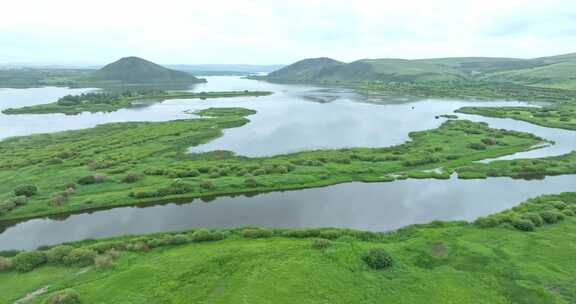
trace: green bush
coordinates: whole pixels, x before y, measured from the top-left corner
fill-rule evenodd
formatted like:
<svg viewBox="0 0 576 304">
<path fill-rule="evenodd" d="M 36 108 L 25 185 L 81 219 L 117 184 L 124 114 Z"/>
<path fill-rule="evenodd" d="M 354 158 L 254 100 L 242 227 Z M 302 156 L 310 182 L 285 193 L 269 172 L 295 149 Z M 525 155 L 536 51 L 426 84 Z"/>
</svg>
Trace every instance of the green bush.
<svg viewBox="0 0 576 304">
<path fill-rule="evenodd" d="M 381 248 L 373 248 L 364 253 L 361 258 L 370 268 L 375 269 L 382 269 L 391 267 L 393 264 L 393 258 L 388 252 Z"/>
<path fill-rule="evenodd" d="M 210 181 L 203 181 L 200 183 L 200 187 L 204 189 L 212 189 L 214 188 L 214 184 Z"/>
<path fill-rule="evenodd" d="M 316 237 L 320 237 L 321 232 L 319 229 L 315 229 L 309 228 L 311 229 L 302 228 L 298 228 L 300 229 L 293 229 L 286 231 L 284 235 L 288 237 L 303 238 Z"/>
<path fill-rule="evenodd" d="M 247 177 L 246 179 L 245 177 L 244 184 L 248 187 L 256 187 L 260 184 L 252 177 Z"/>
<path fill-rule="evenodd" d="M 14 197 L 8 199 L 8 202 L 10 202 L 14 204 L 16 206 L 21 206 L 25 205 L 27 201 L 27 197 L 25 195 L 22 195 Z"/>
<path fill-rule="evenodd" d="M 24 184 L 17 186 L 14 190 L 14 195 L 17 196 L 21 196 L 30 197 L 37 193 L 39 191 L 38 190 L 37 186 L 30 184 Z"/>
<path fill-rule="evenodd" d="M 543 211 L 538 214 L 541 216 L 541 217 L 545 222 L 550 224 L 555 223 L 563 219 L 563 214 L 557 211 L 553 211 L 547 210 L 549 211 Z"/>
<path fill-rule="evenodd" d="M 565 209 L 561 212 L 566 216 L 575 216 L 576 214 L 573 210 L 569 209 Z"/>
<path fill-rule="evenodd" d="M 269 229 L 261 228 L 250 228 L 242 230 L 242 236 L 246 238 L 265 238 L 272 237 L 274 232 Z"/>
<path fill-rule="evenodd" d="M 313 249 L 322 250 L 327 249 L 331 244 L 330 240 L 326 239 L 316 239 L 312 241 L 311 246 Z"/>
<path fill-rule="evenodd" d="M 142 175 L 139 173 L 134 172 L 130 172 L 122 178 L 122 182 L 127 183 L 133 183 L 139 181 L 141 178 L 142 180 Z"/>
<path fill-rule="evenodd" d="M 105 181 L 106 180 L 106 176 L 101 174 L 96 174 L 94 175 L 90 175 L 82 177 L 77 180 L 77 183 L 83 185 L 88 185 L 92 184 L 101 183 Z"/>
<path fill-rule="evenodd" d="M 101 268 L 111 268 L 113 265 L 114 260 L 112 256 L 108 255 L 99 255 L 94 258 L 94 263 L 96 267 Z"/>
<path fill-rule="evenodd" d="M 334 240 L 342 236 L 343 234 L 341 231 L 337 230 L 324 230 L 320 232 L 320 237 L 324 239 Z"/>
<path fill-rule="evenodd" d="M 14 269 L 20 272 L 27 272 L 32 270 L 44 264 L 47 260 L 46 253 L 39 251 L 28 251 L 26 252 L 22 252 L 17 254 L 12 260 L 12 265 Z"/>
<path fill-rule="evenodd" d="M 61 245 L 50 249 L 50 250 L 46 251 L 47 262 L 50 264 L 55 265 L 63 263 L 64 259 L 64 257 L 68 255 L 73 250 L 72 246 L 65 245 Z"/>
<path fill-rule="evenodd" d="M 0 272 L 2 272 L 10 270 L 12 267 L 12 263 L 10 259 L 3 257 L 0 256 Z"/>
<path fill-rule="evenodd" d="M 486 146 L 484 144 L 480 143 L 469 143 L 467 147 L 471 149 L 478 150 L 486 150 Z"/>
<path fill-rule="evenodd" d="M 536 226 L 542 226 L 544 223 L 544 221 L 540 215 L 536 213 L 527 213 L 522 216 L 522 217 L 530 221 Z"/>
<path fill-rule="evenodd" d="M 532 231 L 535 229 L 535 225 L 532 221 L 524 219 L 514 219 L 512 222 L 512 226 L 517 229 L 523 231 Z"/>
<path fill-rule="evenodd" d="M 204 229 L 202 229 L 195 231 L 191 236 L 191 240 L 194 242 L 215 241 L 224 239 L 224 235 L 222 233 L 216 232 L 212 232 L 208 230 Z"/>
<path fill-rule="evenodd" d="M 75 290 L 71 289 L 65 289 L 51 294 L 43 303 L 46 304 L 76 304 L 80 303 L 80 299 L 79 295 Z"/>
<path fill-rule="evenodd" d="M 82 248 L 77 248 L 72 250 L 69 254 L 64 257 L 63 260 L 64 264 L 73 266 L 84 267 L 94 264 L 94 259 L 97 254 L 94 250 Z"/>
</svg>

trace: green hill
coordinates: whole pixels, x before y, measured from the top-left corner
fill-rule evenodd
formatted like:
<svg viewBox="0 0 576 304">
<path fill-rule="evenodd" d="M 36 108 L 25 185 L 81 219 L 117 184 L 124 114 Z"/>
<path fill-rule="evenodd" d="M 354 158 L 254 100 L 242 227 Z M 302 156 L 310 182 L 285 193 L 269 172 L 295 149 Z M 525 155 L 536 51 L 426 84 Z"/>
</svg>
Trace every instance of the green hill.
<svg viewBox="0 0 576 304">
<path fill-rule="evenodd" d="M 107 65 L 93 73 L 90 78 L 96 81 L 104 81 L 128 83 L 138 84 L 143 83 L 196 83 L 205 82 L 205 80 L 197 78 L 189 73 L 169 69 L 162 66 L 138 57 L 126 57 Z"/>
<path fill-rule="evenodd" d="M 404 83 L 461 82 L 474 81 L 510 83 L 524 85 L 569 89 L 576 89 L 576 53 L 530 59 L 487 57 L 463 57 L 408 60 L 404 59 L 363 59 L 349 63 L 345 63 L 329 58 L 316 58 L 302 60 L 271 73 L 267 76 L 257 78 L 273 81 L 290 82 L 348 83 L 367 82 Z"/>
<path fill-rule="evenodd" d="M 302 60 L 276 71 L 262 78 L 275 81 L 300 82 L 350 82 L 373 81 L 396 81 L 400 82 L 415 81 L 449 81 L 464 79 L 464 74 L 453 67 L 420 61 L 399 59 L 365 59 L 356 61 L 349 63 L 344 63 L 328 58 L 315 58 Z"/>
<path fill-rule="evenodd" d="M 532 63 L 532 66 L 520 69 L 516 69 L 494 73 L 485 76 L 486 80 L 502 82 L 510 82 L 518 84 L 558 88 L 569 89 L 576 89 L 576 53 L 531 59 L 526 61 Z"/>
</svg>

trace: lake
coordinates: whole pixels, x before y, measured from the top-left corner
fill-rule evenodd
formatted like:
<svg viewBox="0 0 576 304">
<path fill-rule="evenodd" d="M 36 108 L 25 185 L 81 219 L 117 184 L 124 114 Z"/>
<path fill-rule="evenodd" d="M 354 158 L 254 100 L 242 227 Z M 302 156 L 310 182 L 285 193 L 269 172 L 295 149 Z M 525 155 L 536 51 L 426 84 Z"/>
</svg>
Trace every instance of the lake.
<svg viewBox="0 0 576 304">
<path fill-rule="evenodd" d="M 8 227 L 0 235 L 0 249 L 29 249 L 41 245 L 81 239 L 201 227 L 267 226 L 274 227 L 310 227 L 331 226 L 385 231 L 416 223 L 423 223 L 435 220 L 469 220 L 509 208 L 530 197 L 542 194 L 574 190 L 575 176 L 558 176 L 530 181 L 495 178 L 484 180 L 408 180 L 389 183 L 350 183 L 321 188 L 269 193 L 253 196 L 219 197 L 206 204 L 200 200 L 180 205 L 171 204 L 146 207 L 125 207 L 70 216 L 63 220 L 33 219 Z M 231 150 L 240 155 L 261 156 L 313 149 L 352 147 L 378 147 L 399 144 L 407 140 L 409 132 L 437 128 L 446 119 L 435 119 L 436 115 L 449 114 L 461 106 L 531 105 L 523 102 L 413 99 L 359 93 L 343 88 L 275 84 L 232 77 L 208 77 L 208 83 L 189 87 L 193 91 L 266 90 L 274 92 L 272 96 L 260 97 L 223 98 L 204 100 L 175 100 L 147 104 L 110 113 L 85 113 L 73 116 L 57 114 L 41 115 L 0 115 L 0 138 L 46 132 L 85 128 L 108 122 L 133 121 L 162 121 L 193 117 L 183 111 L 212 107 L 244 107 L 258 110 L 257 114 L 249 117 L 250 123 L 239 128 L 224 130 L 224 136 L 204 145 L 190 148 L 190 152 L 220 150 Z M 486 122 L 493 127 L 529 132 L 554 141 L 555 145 L 507 156 L 502 159 L 553 156 L 576 150 L 576 138 L 573 131 L 541 127 L 518 121 L 458 114 L 460 118 Z M 35 88 L 31 89 L 0 89 L 0 109 L 50 102 L 64 95 L 90 91 L 95 89 Z"/>
</svg>

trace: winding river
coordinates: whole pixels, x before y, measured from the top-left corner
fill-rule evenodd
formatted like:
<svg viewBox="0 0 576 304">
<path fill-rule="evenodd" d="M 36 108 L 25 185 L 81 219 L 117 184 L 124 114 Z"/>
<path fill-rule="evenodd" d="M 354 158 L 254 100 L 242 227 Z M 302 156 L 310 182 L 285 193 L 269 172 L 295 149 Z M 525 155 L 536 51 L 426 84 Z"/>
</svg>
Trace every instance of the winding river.
<svg viewBox="0 0 576 304">
<path fill-rule="evenodd" d="M 198 200 L 184 204 L 169 204 L 146 207 L 125 207 L 69 216 L 57 219 L 35 219 L 7 226 L 0 235 L 0 249 L 30 249 L 38 246 L 83 239 L 200 227 L 234 227 L 238 226 L 303 227 L 333 226 L 385 231 L 416 223 L 423 223 L 435 220 L 470 220 L 511 207 L 527 198 L 541 194 L 575 190 L 575 176 L 558 176 L 532 181 L 492 178 L 485 180 L 408 180 L 389 183 L 351 183 L 313 189 L 268 193 L 252 196 L 220 197 L 208 202 Z M 192 117 L 183 111 L 205 108 L 238 106 L 255 109 L 259 113 L 249 117 L 251 122 L 243 127 L 225 130 L 223 136 L 205 145 L 190 148 L 191 152 L 217 150 L 231 150 L 240 155 L 261 156 L 320 148 L 375 147 L 399 144 L 407 140 L 409 132 L 436 128 L 445 120 L 436 116 L 450 113 L 463 106 L 531 105 L 523 102 L 446 100 L 427 99 L 421 100 L 402 99 L 356 93 L 348 89 L 297 85 L 285 85 L 221 76 L 208 78 L 208 83 L 190 87 L 192 91 L 266 90 L 275 92 L 272 96 L 200 100 L 172 100 L 159 103 L 151 103 L 110 113 L 88 113 L 72 116 L 58 114 L 42 115 L 0 115 L 0 138 L 46 132 L 85 128 L 108 122 L 133 121 L 162 121 Z M 519 121 L 458 114 L 460 118 L 486 122 L 492 127 L 524 131 L 552 140 L 555 144 L 538 149 L 502 157 L 506 159 L 560 155 L 576 149 L 576 137 L 573 131 L 542 127 Z M 48 102 L 67 94 L 77 94 L 95 89 L 48 88 L 0 89 L 0 109 Z"/>
</svg>

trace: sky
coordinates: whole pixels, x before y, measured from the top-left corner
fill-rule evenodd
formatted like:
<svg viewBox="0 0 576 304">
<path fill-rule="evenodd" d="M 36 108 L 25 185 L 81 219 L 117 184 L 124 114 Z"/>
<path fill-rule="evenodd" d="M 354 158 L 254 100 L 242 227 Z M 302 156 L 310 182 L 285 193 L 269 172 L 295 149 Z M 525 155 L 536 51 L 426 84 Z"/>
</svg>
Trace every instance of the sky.
<svg viewBox="0 0 576 304">
<path fill-rule="evenodd" d="M 0 7 L 0 63 L 79 63 L 104 64 L 126 56 L 139 56 L 162 64 L 206 64 L 210 63 L 287 64 L 301 59 L 315 57 L 329 57 L 348 62 L 364 58 L 422 58 L 468 56 L 483 56 L 528 58 L 576 52 L 576 0 L 319 0 L 165 0 L 161 1 L 105 0 L 92 1 L 78 0 L 4 0 Z"/>
</svg>

